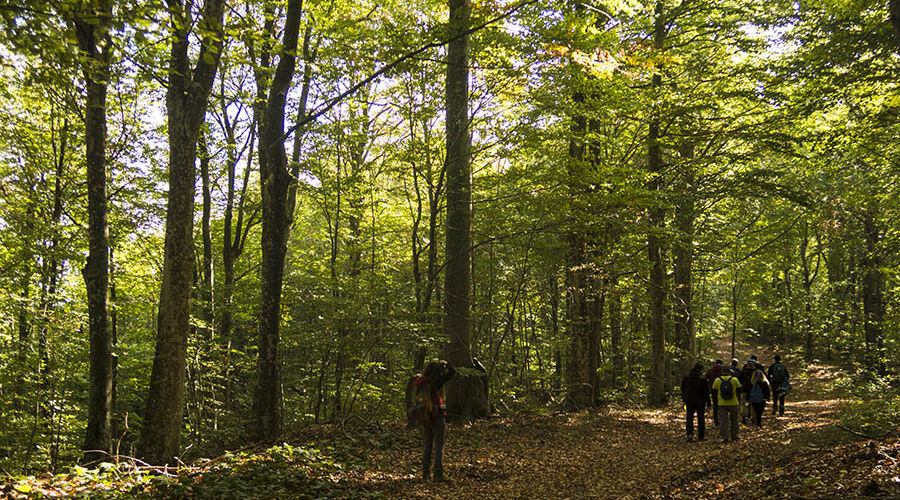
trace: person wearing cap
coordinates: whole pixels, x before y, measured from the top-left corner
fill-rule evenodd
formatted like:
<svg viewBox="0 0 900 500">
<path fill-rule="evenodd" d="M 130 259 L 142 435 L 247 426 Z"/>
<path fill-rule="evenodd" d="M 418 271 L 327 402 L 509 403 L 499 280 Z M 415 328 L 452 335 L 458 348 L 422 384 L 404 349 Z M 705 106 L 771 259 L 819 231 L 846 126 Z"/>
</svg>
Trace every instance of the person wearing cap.
<svg viewBox="0 0 900 500">
<path fill-rule="evenodd" d="M 784 406 L 785 396 L 789 387 L 789 373 L 786 367 L 782 364 L 780 355 L 776 354 L 774 357 L 774 363 L 768 368 L 768 377 L 771 383 L 772 389 L 773 415 L 777 412 L 782 416 L 784 413 Z"/>
<path fill-rule="evenodd" d="M 741 370 L 738 366 L 739 362 L 738 358 L 734 357 L 736 358 L 732 358 L 730 367 L 728 369 L 730 375 L 737 377 L 739 376 Z"/>
<path fill-rule="evenodd" d="M 738 392 L 741 386 L 740 382 L 737 377 L 733 376 L 729 373 L 723 373 L 720 377 L 716 378 L 713 385 L 718 401 L 720 424 L 719 429 L 723 442 L 735 441 L 739 439 L 738 435 L 739 425 L 739 405 Z M 721 388 L 723 384 L 731 384 L 732 388 L 731 398 L 727 399 L 723 397 Z"/>
<path fill-rule="evenodd" d="M 711 368 L 706 372 L 705 376 L 709 393 L 713 394 L 713 383 L 716 378 L 722 375 L 723 371 L 723 360 L 717 359 Z M 715 425 L 719 426 L 720 423 L 718 411 L 718 397 L 712 397 L 711 399 L 713 416 Z"/>
</svg>

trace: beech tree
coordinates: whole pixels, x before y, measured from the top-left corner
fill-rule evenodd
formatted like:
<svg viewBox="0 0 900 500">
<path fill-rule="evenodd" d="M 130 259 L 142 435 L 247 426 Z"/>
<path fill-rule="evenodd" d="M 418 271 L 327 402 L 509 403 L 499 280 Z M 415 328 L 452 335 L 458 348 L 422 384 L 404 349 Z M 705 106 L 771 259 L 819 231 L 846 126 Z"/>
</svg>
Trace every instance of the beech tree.
<svg viewBox="0 0 900 500">
<path fill-rule="evenodd" d="M 193 225 L 197 143 L 222 50 L 223 34 L 224 0 L 209 0 L 204 3 L 202 13 L 195 21 L 192 3 L 170 0 L 167 5 L 172 38 L 169 59 L 166 106 L 168 121 L 169 155 L 168 179 L 169 183 L 162 282 L 159 299 L 158 330 L 150 388 L 138 450 L 145 460 L 152 463 L 168 463 L 179 454 L 183 411 L 187 338 L 190 327 L 190 300 L 192 287 L 193 251 Z M 200 37 L 200 50 L 195 63 L 190 61 L 189 50 L 192 35 Z M 197 33 L 192 32 L 196 21 Z"/>
</svg>

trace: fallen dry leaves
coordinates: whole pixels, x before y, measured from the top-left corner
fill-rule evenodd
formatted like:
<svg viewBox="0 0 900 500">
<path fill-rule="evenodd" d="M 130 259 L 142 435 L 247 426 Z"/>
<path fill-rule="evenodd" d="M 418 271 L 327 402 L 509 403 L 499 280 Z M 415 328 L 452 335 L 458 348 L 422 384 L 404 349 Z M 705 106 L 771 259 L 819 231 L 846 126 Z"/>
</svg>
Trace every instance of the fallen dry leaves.
<svg viewBox="0 0 900 500">
<path fill-rule="evenodd" d="M 450 424 L 445 452 L 445 470 L 451 481 L 442 484 L 420 481 L 421 433 L 396 426 L 314 426 L 284 437 L 295 447 L 317 448 L 316 453 L 305 455 L 313 463 L 341 464 L 319 474 L 313 467 L 309 476 L 292 475 L 295 482 L 318 485 L 318 493 L 297 491 L 297 496 L 340 498 L 380 497 L 410 499 L 455 498 L 501 499 L 513 498 L 722 499 L 749 496 L 756 498 L 838 498 L 871 496 L 900 498 L 900 439 L 866 440 L 838 427 L 837 412 L 842 402 L 821 390 L 831 373 L 818 367 L 799 379 L 782 418 L 767 412 L 762 431 L 742 426 L 740 441 L 723 445 L 709 417 L 706 442 L 685 442 L 681 406 L 653 409 L 610 405 L 596 412 L 518 415 L 478 421 L 470 424 Z M 0 488 L 0 496 L 12 493 L 10 483 Z M 188 490 L 178 490 L 181 498 L 195 498 Z M 279 494 L 258 498 L 282 498 Z M 279 464 L 293 468 L 290 461 Z"/>
</svg>

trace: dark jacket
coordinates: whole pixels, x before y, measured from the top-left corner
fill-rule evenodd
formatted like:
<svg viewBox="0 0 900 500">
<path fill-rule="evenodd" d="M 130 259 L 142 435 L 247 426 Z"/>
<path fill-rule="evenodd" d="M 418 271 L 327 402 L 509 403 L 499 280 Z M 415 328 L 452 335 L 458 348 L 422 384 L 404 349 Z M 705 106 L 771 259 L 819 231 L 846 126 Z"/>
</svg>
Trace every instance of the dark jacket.
<svg viewBox="0 0 900 500">
<path fill-rule="evenodd" d="M 681 385 L 682 399 L 685 404 L 697 408 L 701 408 L 705 405 L 711 404 L 710 393 L 706 380 L 700 371 L 692 370 L 682 381 Z"/>
<path fill-rule="evenodd" d="M 720 364 L 714 364 L 707 372 L 705 375 L 707 382 L 708 389 L 711 394 L 712 391 L 712 386 L 715 379 L 720 376 L 723 372 L 723 366 Z"/>
<path fill-rule="evenodd" d="M 784 381 L 789 379 L 789 374 L 787 369 L 784 365 L 779 362 L 776 362 L 768 368 L 768 371 L 767 375 L 770 381 L 775 385 L 780 385 L 784 383 Z M 775 368 L 776 366 L 780 366 L 784 368 L 784 378 L 780 380 L 776 380 L 776 377 L 774 376 Z"/>
<path fill-rule="evenodd" d="M 739 392 L 744 392 L 749 393 L 751 386 L 751 378 L 756 368 L 754 363 L 748 363 L 743 366 L 738 377 L 741 384 L 741 389 L 739 389 Z"/>
</svg>

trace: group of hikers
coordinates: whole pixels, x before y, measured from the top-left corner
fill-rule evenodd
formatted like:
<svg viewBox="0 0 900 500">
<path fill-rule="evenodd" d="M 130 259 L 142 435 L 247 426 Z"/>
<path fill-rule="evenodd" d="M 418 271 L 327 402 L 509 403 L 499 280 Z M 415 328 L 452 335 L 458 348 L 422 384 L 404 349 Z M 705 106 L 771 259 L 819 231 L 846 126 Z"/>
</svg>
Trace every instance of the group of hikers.
<svg viewBox="0 0 900 500">
<path fill-rule="evenodd" d="M 686 413 L 686 441 L 694 441 L 694 416 L 697 420 L 697 440 L 705 441 L 705 409 L 711 407 L 715 424 L 718 428 L 723 442 L 737 441 L 740 424 L 754 425 L 761 429 L 766 402 L 771 399 L 773 403 L 772 414 L 784 415 L 785 396 L 790 390 L 790 374 L 778 355 L 774 355 L 774 363 L 766 369 L 758 360 L 757 355 L 752 355 L 743 367 L 739 367 L 739 359 L 733 358 L 729 367 L 724 366 L 721 358 L 704 374 L 704 366 L 698 362 L 681 382 L 681 391 Z"/>
<path fill-rule="evenodd" d="M 784 415 L 785 396 L 790 390 L 790 376 L 779 355 L 774 355 L 774 363 L 766 369 L 758 360 L 757 355 L 752 355 L 743 367 L 738 367 L 739 359 L 733 358 L 729 367 L 724 366 L 721 359 L 717 360 L 705 374 L 703 364 L 697 363 L 681 383 L 681 391 L 686 413 L 686 439 L 693 442 L 695 416 L 697 421 L 697 440 L 705 440 L 705 413 L 707 408 L 711 407 L 715 424 L 718 428 L 723 442 L 737 441 L 740 424 L 753 424 L 762 429 L 762 418 L 767 400 L 773 400 L 773 414 Z M 409 419 L 420 423 L 424 429 L 424 447 L 422 459 L 422 476 L 424 480 L 444 481 L 442 455 L 446 432 L 446 412 L 444 402 L 444 384 L 453 377 L 456 372 L 453 366 L 445 360 L 428 362 L 421 374 L 412 383 L 416 399 L 410 410 Z"/>
</svg>

